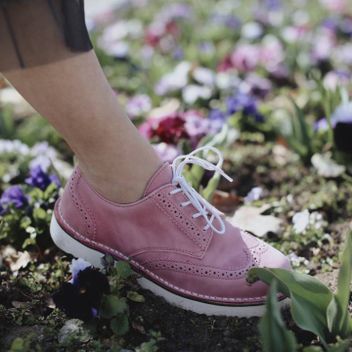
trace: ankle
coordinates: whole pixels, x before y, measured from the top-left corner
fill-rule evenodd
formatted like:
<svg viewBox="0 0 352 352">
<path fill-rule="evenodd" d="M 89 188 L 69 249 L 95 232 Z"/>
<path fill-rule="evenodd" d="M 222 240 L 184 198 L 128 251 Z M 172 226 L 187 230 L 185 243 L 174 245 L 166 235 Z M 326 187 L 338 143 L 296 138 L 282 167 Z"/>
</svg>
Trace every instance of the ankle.
<svg viewBox="0 0 352 352">
<path fill-rule="evenodd" d="M 120 168 L 115 172 L 112 172 L 111 168 L 110 168 L 104 172 L 103 168 L 94 169 L 86 166 L 80 162 L 79 166 L 84 176 L 93 189 L 108 200 L 119 203 L 132 203 L 142 198 L 147 184 L 150 179 L 157 169 L 160 167 L 161 163 L 158 163 L 146 166 L 136 165 L 132 173 Z"/>
</svg>

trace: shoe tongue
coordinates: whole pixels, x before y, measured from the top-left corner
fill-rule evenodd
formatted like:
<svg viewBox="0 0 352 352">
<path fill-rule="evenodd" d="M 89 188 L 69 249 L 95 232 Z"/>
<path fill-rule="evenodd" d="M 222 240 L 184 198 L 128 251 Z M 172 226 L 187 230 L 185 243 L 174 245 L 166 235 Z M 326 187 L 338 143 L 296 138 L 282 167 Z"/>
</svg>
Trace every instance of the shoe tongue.
<svg viewBox="0 0 352 352">
<path fill-rule="evenodd" d="M 160 187 L 171 183 L 172 179 L 172 169 L 170 164 L 168 163 L 164 163 L 155 173 L 151 178 L 148 183 L 146 187 L 143 195 L 144 197 Z"/>
</svg>

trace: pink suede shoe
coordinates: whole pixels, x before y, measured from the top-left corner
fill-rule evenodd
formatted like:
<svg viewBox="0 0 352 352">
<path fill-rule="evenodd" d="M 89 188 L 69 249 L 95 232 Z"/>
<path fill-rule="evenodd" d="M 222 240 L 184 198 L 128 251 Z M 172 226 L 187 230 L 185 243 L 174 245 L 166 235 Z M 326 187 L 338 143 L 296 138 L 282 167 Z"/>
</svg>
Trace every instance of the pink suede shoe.
<svg viewBox="0 0 352 352">
<path fill-rule="evenodd" d="M 273 267 L 290 269 L 290 264 L 286 257 L 275 249 L 247 233 L 233 226 L 223 218 L 222 214 L 200 196 L 187 182 L 181 174 L 186 164 L 196 164 L 219 173 L 226 178 L 231 179 L 221 170 L 222 156 L 214 147 L 204 147 L 188 155 L 176 158 L 172 164 L 164 163 L 150 180 L 141 199 L 131 204 L 118 204 L 107 200 L 91 188 L 78 167 L 74 172 L 66 187 L 62 197 L 57 202 L 51 225 L 52 238 L 58 247 L 74 256 L 83 258 L 97 267 L 102 266 L 103 254 L 109 254 L 118 260 L 128 260 L 134 270 L 143 275 L 138 281 L 143 287 L 164 298 L 170 303 L 195 312 L 211 315 L 244 316 L 261 316 L 265 310 L 264 304 L 268 287 L 260 281 L 250 284 L 246 281 L 246 272 L 253 267 Z M 200 151 L 206 152 L 210 150 L 218 154 L 220 162 L 216 165 L 194 155 Z"/>
</svg>

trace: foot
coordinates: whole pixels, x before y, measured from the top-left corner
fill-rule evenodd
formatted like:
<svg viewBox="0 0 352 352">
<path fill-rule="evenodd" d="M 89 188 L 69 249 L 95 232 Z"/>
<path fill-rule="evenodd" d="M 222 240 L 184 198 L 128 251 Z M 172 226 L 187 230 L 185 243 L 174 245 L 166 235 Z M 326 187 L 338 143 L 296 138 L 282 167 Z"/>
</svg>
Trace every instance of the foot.
<svg viewBox="0 0 352 352">
<path fill-rule="evenodd" d="M 185 164 L 196 164 L 219 173 L 228 178 L 220 168 L 222 160 L 220 153 L 213 148 L 206 147 L 218 153 L 220 160 L 217 166 L 194 155 L 197 151 L 185 156 L 176 158 L 172 164 L 164 163 L 150 180 L 141 199 L 130 204 L 119 204 L 107 200 L 90 187 L 79 168 L 75 170 L 65 189 L 63 196 L 57 202 L 51 226 L 51 232 L 54 242 L 63 250 L 88 261 L 95 266 L 102 266 L 101 260 L 105 254 L 110 254 L 117 260 L 128 260 L 135 271 L 141 274 L 140 284 L 175 305 L 200 313 L 211 315 L 244 316 L 260 316 L 263 312 L 268 287 L 260 281 L 250 284 L 246 280 L 247 271 L 253 267 L 272 267 L 290 269 L 290 264 L 286 257 L 274 248 L 245 232 L 233 226 L 223 218 L 222 214 L 201 197 L 187 182 L 182 174 Z"/>
</svg>

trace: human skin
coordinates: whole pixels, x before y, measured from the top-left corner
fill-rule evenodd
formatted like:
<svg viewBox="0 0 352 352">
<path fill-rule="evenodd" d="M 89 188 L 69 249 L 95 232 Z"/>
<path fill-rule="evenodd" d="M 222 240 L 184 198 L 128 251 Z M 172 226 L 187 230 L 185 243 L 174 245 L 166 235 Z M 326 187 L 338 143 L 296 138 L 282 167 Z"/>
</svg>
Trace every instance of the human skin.
<svg viewBox="0 0 352 352">
<path fill-rule="evenodd" d="M 162 163 L 151 145 L 140 134 L 119 105 L 117 96 L 110 86 L 93 50 L 67 59 L 48 64 L 30 68 L 12 70 L 2 73 L 6 78 L 33 107 L 54 126 L 70 146 L 77 157 L 81 170 L 94 189 L 110 200 L 121 203 L 127 203 L 135 201 L 142 196 L 146 183 Z"/>
</svg>

